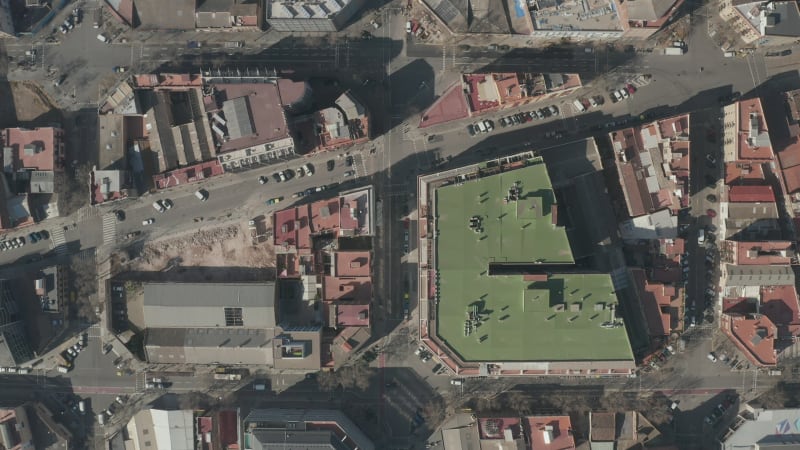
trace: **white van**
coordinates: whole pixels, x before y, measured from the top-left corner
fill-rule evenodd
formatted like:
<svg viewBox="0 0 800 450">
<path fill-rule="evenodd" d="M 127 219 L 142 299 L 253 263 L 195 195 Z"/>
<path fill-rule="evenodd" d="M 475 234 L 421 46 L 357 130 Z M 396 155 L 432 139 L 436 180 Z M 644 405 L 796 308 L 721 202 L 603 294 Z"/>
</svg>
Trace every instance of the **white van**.
<svg viewBox="0 0 800 450">
<path fill-rule="evenodd" d="M 105 36 L 103 33 L 97 35 L 97 39 L 102 42 L 105 43 L 110 43 L 110 39 Z"/>
<path fill-rule="evenodd" d="M 698 237 L 697 239 L 698 245 L 703 245 L 705 241 L 705 236 L 704 229 L 700 229 L 699 231 L 698 229 Z"/>
<path fill-rule="evenodd" d="M 198 190 L 194 193 L 197 198 L 202 201 L 206 201 L 208 199 L 208 195 L 206 191 L 202 189 Z"/>
<path fill-rule="evenodd" d="M 461 379 L 454 379 L 450 380 L 451 385 L 457 386 L 461 386 L 463 384 L 463 380 Z"/>
<path fill-rule="evenodd" d="M 580 100 L 577 99 L 573 101 L 573 105 L 577 112 L 584 112 L 586 109 Z"/>
<path fill-rule="evenodd" d="M 78 404 L 78 408 L 81 413 L 85 413 L 86 409 L 85 406 L 85 402 L 84 400 L 80 400 Z"/>
<path fill-rule="evenodd" d="M 105 415 L 102 411 L 101 413 L 97 414 L 97 418 L 98 424 L 102 426 L 103 425 L 105 424 Z"/>
<path fill-rule="evenodd" d="M 70 368 L 64 365 L 59 365 L 57 368 L 58 372 L 63 373 L 68 373 L 70 369 Z"/>
<path fill-rule="evenodd" d="M 486 126 L 483 121 L 479 121 L 476 125 L 480 132 L 483 133 L 487 133 L 488 131 L 487 127 Z"/>
</svg>

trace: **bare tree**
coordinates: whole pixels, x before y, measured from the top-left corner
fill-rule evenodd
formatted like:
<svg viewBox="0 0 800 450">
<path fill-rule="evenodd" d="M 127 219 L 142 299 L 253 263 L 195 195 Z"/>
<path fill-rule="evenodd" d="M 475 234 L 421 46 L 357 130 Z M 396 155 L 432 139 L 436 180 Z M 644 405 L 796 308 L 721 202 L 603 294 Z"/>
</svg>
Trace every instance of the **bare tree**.
<svg viewBox="0 0 800 450">
<path fill-rule="evenodd" d="M 57 172 L 55 178 L 56 192 L 59 192 L 59 210 L 62 215 L 68 215 L 73 213 L 82 207 L 87 205 L 90 197 L 89 186 L 91 167 L 87 164 L 80 164 L 73 168 L 74 172 L 70 174 L 68 169 L 66 172 Z"/>
<path fill-rule="evenodd" d="M 72 279 L 72 283 L 76 291 L 75 313 L 78 318 L 85 319 L 92 319 L 94 316 L 94 310 L 92 298 L 97 292 L 97 275 L 96 266 L 93 260 L 87 259 L 82 259 L 76 256 L 72 258 L 70 268 Z"/>
<path fill-rule="evenodd" d="M 517 391 L 513 391 L 507 396 L 506 401 L 509 408 L 521 415 L 524 415 L 528 413 L 530 409 L 530 403 L 529 399 L 526 395 L 522 393 Z"/>
<path fill-rule="evenodd" d="M 448 412 L 447 406 L 445 402 L 442 398 L 437 396 L 437 397 L 431 399 L 422 407 L 421 414 L 427 421 L 433 424 L 438 424 L 447 416 Z"/>
<path fill-rule="evenodd" d="M 339 385 L 339 379 L 335 372 L 329 371 L 323 371 L 318 374 L 316 379 L 320 390 L 326 392 L 330 392 L 336 389 Z"/>
</svg>

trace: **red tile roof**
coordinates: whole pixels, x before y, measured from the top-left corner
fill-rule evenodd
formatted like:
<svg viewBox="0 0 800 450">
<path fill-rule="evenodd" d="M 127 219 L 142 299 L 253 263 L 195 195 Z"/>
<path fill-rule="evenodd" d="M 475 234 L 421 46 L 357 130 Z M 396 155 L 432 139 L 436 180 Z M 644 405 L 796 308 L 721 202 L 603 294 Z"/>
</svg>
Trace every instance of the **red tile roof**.
<svg viewBox="0 0 800 450">
<path fill-rule="evenodd" d="M 340 222 L 340 214 L 339 197 L 336 197 L 317 201 L 311 204 L 311 215 L 312 229 L 315 234 L 323 231 L 333 231 L 338 230 Z"/>
<path fill-rule="evenodd" d="M 525 421 L 530 434 L 530 450 L 567 450 L 576 448 L 571 426 L 570 416 L 564 416 L 533 416 L 525 417 Z"/>
<path fill-rule="evenodd" d="M 201 87 L 203 82 L 202 77 L 198 74 L 142 74 L 133 76 L 135 85 L 142 88 L 153 87 L 169 88 L 174 87 Z"/>
<path fill-rule="evenodd" d="M 642 305 L 650 335 L 654 337 L 668 336 L 671 330 L 670 317 L 670 308 L 672 300 L 676 293 L 675 288 L 664 284 L 648 281 L 644 271 L 640 269 L 636 269 L 631 271 L 635 281 L 640 301 Z"/>
<path fill-rule="evenodd" d="M 728 197 L 730 202 L 739 203 L 752 203 L 754 202 L 775 203 L 775 196 L 772 187 L 767 185 L 735 185 L 729 187 L 729 192 Z"/>
<path fill-rule="evenodd" d="M 742 265 L 760 265 L 787 264 L 791 264 L 791 251 L 792 243 L 787 241 L 763 241 L 761 242 L 736 242 L 736 252 L 737 264 Z"/>
<path fill-rule="evenodd" d="M 216 108 L 222 109 L 222 100 L 231 101 L 240 98 L 247 98 L 247 109 L 253 129 L 253 134 L 227 140 L 219 147 L 219 152 L 223 152 L 252 147 L 289 137 L 289 128 L 277 84 L 265 83 L 253 83 L 251 84 L 215 84 L 215 98 L 221 99 L 215 108 L 211 108 L 209 112 Z M 235 118 L 227 118 L 228 122 Z"/>
<path fill-rule="evenodd" d="M 501 103 L 497 100 L 480 98 L 480 91 L 487 89 L 494 91 L 497 87 L 490 75 L 478 74 L 465 74 L 463 77 L 464 81 L 467 86 L 469 105 L 471 112 L 480 112 L 498 107 Z"/>
<path fill-rule="evenodd" d="M 340 302 L 335 302 L 328 307 L 335 309 L 336 315 L 336 324 L 338 327 L 357 326 L 370 326 L 370 304 L 352 304 Z"/>
<path fill-rule="evenodd" d="M 478 426 L 480 439 L 484 440 L 491 439 L 503 439 L 504 437 L 505 430 L 510 430 L 514 439 L 518 439 L 522 437 L 523 430 L 522 430 L 520 417 L 506 417 L 502 418 L 478 418 Z"/>
<path fill-rule="evenodd" d="M 370 277 L 370 265 L 371 255 L 369 251 L 337 251 L 334 256 L 336 267 L 336 276 L 345 277 Z"/>
<path fill-rule="evenodd" d="M 751 135 L 751 131 L 757 134 L 768 138 L 768 130 L 762 106 L 759 98 L 741 100 L 738 104 L 739 108 L 739 136 L 738 134 L 739 153 L 738 157 L 742 160 L 770 160 L 774 158 L 773 150 L 770 143 L 760 145 L 753 140 L 748 139 Z M 754 119 L 755 127 L 751 130 L 751 117 Z"/>
<path fill-rule="evenodd" d="M 48 127 L 35 129 L 15 128 L 4 129 L 0 134 L 0 143 L 2 147 L 9 147 L 13 149 L 15 170 L 25 168 L 43 171 L 51 171 L 63 168 L 64 158 L 63 131 L 59 128 Z M 30 147 L 28 151 L 24 150 L 26 146 Z"/>
<path fill-rule="evenodd" d="M 753 181 L 762 181 L 766 180 L 762 165 L 760 163 L 737 161 L 735 162 L 729 162 L 725 164 L 725 185 L 742 184 L 746 184 Z"/>
<path fill-rule="evenodd" d="M 760 312 L 768 317 L 778 328 L 778 337 L 782 339 L 786 339 L 791 337 L 790 326 L 794 325 L 795 330 L 800 324 L 800 309 L 797 292 L 794 286 L 761 287 L 761 303 Z"/>
<path fill-rule="evenodd" d="M 464 93 L 461 87 L 461 83 L 457 82 L 443 93 L 422 115 L 419 127 L 423 128 L 469 117 L 469 107 Z"/>
<path fill-rule="evenodd" d="M 782 171 L 786 188 L 787 194 L 793 194 L 800 191 L 800 165 L 796 165 L 791 167 L 782 169 Z"/>
<path fill-rule="evenodd" d="M 323 280 L 324 301 L 342 300 L 346 300 L 358 303 L 365 304 L 372 300 L 372 283 L 370 278 L 366 277 L 341 277 L 325 276 Z"/>
<path fill-rule="evenodd" d="M 729 335 L 733 337 L 732 341 L 747 356 L 750 361 L 759 366 L 773 366 L 777 364 L 777 358 L 774 345 L 777 334 L 777 328 L 766 315 L 756 318 L 733 316 L 724 324 L 724 329 Z"/>
<path fill-rule="evenodd" d="M 163 189 L 203 180 L 223 174 L 224 169 L 217 159 L 208 161 L 162 173 L 153 175 L 154 183 L 157 189 Z"/>
<path fill-rule="evenodd" d="M 281 247 L 287 245 L 292 247 L 297 246 L 297 233 L 298 231 L 296 226 L 297 216 L 297 208 L 288 208 L 290 209 L 281 210 L 274 213 L 274 224 L 273 228 L 274 244 L 277 247 Z"/>
</svg>

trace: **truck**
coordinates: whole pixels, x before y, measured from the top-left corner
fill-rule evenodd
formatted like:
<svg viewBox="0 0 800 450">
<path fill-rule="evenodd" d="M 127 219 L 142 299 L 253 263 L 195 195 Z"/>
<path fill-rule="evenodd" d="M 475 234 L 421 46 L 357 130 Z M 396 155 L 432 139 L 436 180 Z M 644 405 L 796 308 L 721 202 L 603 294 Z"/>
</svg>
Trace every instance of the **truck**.
<svg viewBox="0 0 800 450">
<path fill-rule="evenodd" d="M 215 373 L 214 375 L 214 379 L 217 380 L 236 381 L 240 381 L 242 377 L 241 378 L 241 374 L 229 373 Z"/>
<path fill-rule="evenodd" d="M 664 55 L 676 56 L 680 56 L 684 54 L 685 53 L 685 49 L 681 47 L 668 47 L 664 49 Z"/>
<path fill-rule="evenodd" d="M 584 112 L 586 109 L 583 104 L 579 99 L 575 99 L 572 104 L 577 112 Z"/>
</svg>

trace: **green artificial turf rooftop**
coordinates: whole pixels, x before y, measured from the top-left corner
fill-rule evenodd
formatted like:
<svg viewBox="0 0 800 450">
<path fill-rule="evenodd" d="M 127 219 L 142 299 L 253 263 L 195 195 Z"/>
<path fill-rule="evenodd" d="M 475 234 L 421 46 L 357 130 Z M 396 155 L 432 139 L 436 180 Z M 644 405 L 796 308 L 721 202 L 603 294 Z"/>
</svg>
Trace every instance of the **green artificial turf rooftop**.
<svg viewBox="0 0 800 450">
<path fill-rule="evenodd" d="M 521 275 L 488 275 L 489 263 L 574 263 L 565 230 L 552 224 L 551 208 L 555 199 L 545 164 L 536 159 L 533 164 L 518 169 L 438 188 L 436 192 L 437 236 L 436 250 L 439 290 L 436 333 L 466 361 L 507 361 L 630 360 L 632 354 L 625 327 L 604 328 L 599 325 L 613 319 L 611 306 L 617 303 L 610 276 L 606 274 L 554 274 L 546 281 L 525 281 Z M 478 325 L 465 337 L 465 324 L 471 311 L 477 312 Z M 520 190 L 520 200 L 505 202 L 509 189 L 516 185 Z M 482 231 L 475 232 L 469 225 L 472 216 L 480 216 Z"/>
</svg>

